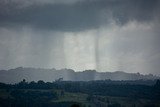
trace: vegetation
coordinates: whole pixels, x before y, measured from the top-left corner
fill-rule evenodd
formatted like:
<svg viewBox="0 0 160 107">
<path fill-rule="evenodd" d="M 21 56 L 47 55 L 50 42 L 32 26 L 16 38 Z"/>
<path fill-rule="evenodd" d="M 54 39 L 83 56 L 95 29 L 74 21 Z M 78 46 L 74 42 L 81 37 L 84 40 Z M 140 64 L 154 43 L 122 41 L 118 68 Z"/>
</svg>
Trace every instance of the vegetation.
<svg viewBox="0 0 160 107">
<path fill-rule="evenodd" d="M 130 83 L 120 81 L 115 83 L 112 82 L 107 80 L 101 81 L 90 81 L 86 82 L 82 81 L 77 82 L 67 81 L 63 81 L 49 82 L 45 82 L 41 80 L 37 82 L 29 82 L 29 83 L 24 80 L 22 82 L 13 85 L 9 84 L 0 83 L 0 107 L 160 107 L 160 80 L 157 80 L 156 84 L 151 86 L 152 85 L 134 84 L 128 84 Z"/>
</svg>

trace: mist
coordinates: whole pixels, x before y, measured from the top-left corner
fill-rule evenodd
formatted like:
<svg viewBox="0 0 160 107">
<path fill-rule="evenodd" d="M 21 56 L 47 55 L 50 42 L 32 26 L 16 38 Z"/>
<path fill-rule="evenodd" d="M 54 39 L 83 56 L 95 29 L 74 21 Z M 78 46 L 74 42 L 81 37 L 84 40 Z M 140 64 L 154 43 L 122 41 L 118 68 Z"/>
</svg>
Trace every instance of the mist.
<svg viewBox="0 0 160 107">
<path fill-rule="evenodd" d="M 46 2 L 34 0 L 29 2 L 24 1 L 2 0 L 0 3 L 0 69 L 9 69 L 21 66 L 25 67 L 46 68 L 54 68 L 58 69 L 65 68 L 69 68 L 78 71 L 89 69 L 94 69 L 100 72 L 111 71 L 139 72 L 145 74 L 153 73 L 154 74 L 159 75 L 160 51 L 159 45 L 160 41 L 159 30 L 160 25 L 159 21 L 160 3 L 158 0 L 148 0 L 144 2 L 143 0 L 138 1 L 134 0 L 115 1 L 109 0 L 92 0 L 74 1 L 70 0 L 68 2 L 53 0 L 54 1 L 47 0 Z"/>
</svg>

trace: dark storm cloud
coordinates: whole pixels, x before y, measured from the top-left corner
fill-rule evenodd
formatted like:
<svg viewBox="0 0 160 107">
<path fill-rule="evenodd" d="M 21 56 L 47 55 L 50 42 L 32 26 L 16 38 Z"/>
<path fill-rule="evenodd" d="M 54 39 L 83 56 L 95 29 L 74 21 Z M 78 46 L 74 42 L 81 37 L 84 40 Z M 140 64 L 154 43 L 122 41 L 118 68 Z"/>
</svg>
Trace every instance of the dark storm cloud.
<svg viewBox="0 0 160 107">
<path fill-rule="evenodd" d="M 123 25 L 130 21 L 135 20 L 139 22 L 148 22 L 154 20 L 154 19 L 159 16 L 157 15 L 160 11 L 159 6 L 160 2 L 157 0 L 103 0 L 88 0 L 78 1 L 74 3 L 68 2 L 70 3 L 64 3 L 62 2 L 63 0 L 59 3 L 55 2 L 56 3 L 51 3 L 51 1 L 47 0 L 46 3 L 44 2 L 37 1 L 33 3 L 20 2 L 17 0 L 17 2 L 14 2 L 11 0 L 7 2 L 3 2 L 6 0 L 1 0 L 0 3 L 0 25 L 1 27 L 16 26 L 26 25 L 31 26 L 37 28 L 48 29 L 62 31 L 80 31 L 90 29 L 98 28 L 102 26 L 106 26 L 107 24 L 111 23 L 111 19 L 112 20 L 116 21 L 117 24 L 122 25 Z"/>
<path fill-rule="evenodd" d="M 76 70 L 95 69 L 99 71 L 111 71 L 122 70 L 128 72 L 135 72 L 159 74 L 160 52 L 159 43 L 160 45 L 160 20 L 160 0 L 0 0 L 0 69 L 7 69 L 20 66 L 29 67 L 35 67 L 50 68 L 54 67 L 59 68 L 71 68 Z"/>
</svg>

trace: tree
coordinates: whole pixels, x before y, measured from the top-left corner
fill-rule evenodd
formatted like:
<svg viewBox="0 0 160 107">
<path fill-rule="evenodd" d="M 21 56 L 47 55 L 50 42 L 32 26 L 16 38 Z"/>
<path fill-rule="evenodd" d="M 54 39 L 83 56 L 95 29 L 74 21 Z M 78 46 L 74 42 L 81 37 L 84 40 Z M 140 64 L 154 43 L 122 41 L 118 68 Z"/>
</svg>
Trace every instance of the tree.
<svg viewBox="0 0 160 107">
<path fill-rule="evenodd" d="M 81 107 L 77 104 L 73 104 L 73 105 L 70 106 L 72 107 Z"/>
</svg>

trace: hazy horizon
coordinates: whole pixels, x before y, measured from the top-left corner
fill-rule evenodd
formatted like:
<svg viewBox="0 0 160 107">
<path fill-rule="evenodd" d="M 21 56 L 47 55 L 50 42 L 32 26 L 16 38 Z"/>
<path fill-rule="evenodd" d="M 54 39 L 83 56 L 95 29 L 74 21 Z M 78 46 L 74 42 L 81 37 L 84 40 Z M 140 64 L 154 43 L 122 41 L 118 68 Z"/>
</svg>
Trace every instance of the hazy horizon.
<svg viewBox="0 0 160 107">
<path fill-rule="evenodd" d="M 109 70 L 102 71 L 98 71 L 95 69 L 89 69 L 79 70 L 77 71 L 73 69 L 69 68 L 60 68 L 58 69 L 53 67 L 51 68 L 46 68 L 36 67 L 38 68 L 34 67 L 25 67 L 19 66 L 21 67 L 17 67 L 8 69 L 0 69 L 0 71 L 4 71 L 3 70 L 7 71 L 12 70 L 19 69 L 23 68 L 21 69 L 34 69 L 39 70 L 37 69 L 44 70 L 58 70 L 56 71 L 63 70 L 73 70 L 75 72 L 80 72 L 91 71 L 95 71 L 101 73 L 114 73 L 119 72 L 123 73 L 121 72 L 125 73 L 136 74 L 146 75 L 150 75 L 150 74 L 154 76 L 158 76 L 159 78 L 160 75 L 159 74 L 145 73 L 138 72 L 134 72 L 120 71 L 121 70 L 117 71 L 119 70 L 113 71 L 107 71 Z"/>
<path fill-rule="evenodd" d="M 10 69 L 22 66 L 24 67 L 45 68 L 54 68 L 58 69 L 67 68 L 77 71 L 81 71 L 89 69 L 94 69 L 101 72 L 106 71 L 112 72 L 115 71 L 122 71 L 130 73 L 136 73 L 160 75 L 160 29 L 160 0 L 84 0 L 0 0 L 0 70 Z"/>
</svg>

